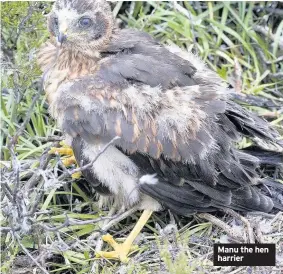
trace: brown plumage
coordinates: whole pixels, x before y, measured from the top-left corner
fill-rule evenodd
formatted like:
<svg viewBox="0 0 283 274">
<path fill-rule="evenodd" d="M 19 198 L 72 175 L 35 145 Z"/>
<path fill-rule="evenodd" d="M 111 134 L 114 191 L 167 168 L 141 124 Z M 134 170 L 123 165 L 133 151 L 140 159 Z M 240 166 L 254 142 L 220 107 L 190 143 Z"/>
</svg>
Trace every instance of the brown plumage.
<svg viewBox="0 0 283 274">
<path fill-rule="evenodd" d="M 116 136 L 121 136 L 94 164 L 92 168 L 83 172 L 86 177 L 100 193 L 109 195 L 126 207 L 139 203 L 141 208 L 155 210 L 167 207 L 180 214 L 187 215 L 197 212 L 208 212 L 226 207 L 246 211 L 257 210 L 269 212 L 274 206 L 272 199 L 262 194 L 257 185 L 263 183 L 256 171 L 261 158 L 236 150 L 235 143 L 243 136 L 260 139 L 283 146 L 277 141 L 278 133 L 265 121 L 230 100 L 230 92 L 220 78 L 210 70 L 195 56 L 176 47 L 163 46 L 147 34 L 140 31 L 128 29 L 121 30 L 115 27 L 109 5 L 104 1 L 82 0 L 59 0 L 55 4 L 48 20 L 48 25 L 51 35 L 50 39 L 42 48 L 38 56 L 39 64 L 44 72 L 44 82 L 51 113 L 73 147 L 78 163 L 86 164 L 92 160 L 100 149 Z"/>
</svg>

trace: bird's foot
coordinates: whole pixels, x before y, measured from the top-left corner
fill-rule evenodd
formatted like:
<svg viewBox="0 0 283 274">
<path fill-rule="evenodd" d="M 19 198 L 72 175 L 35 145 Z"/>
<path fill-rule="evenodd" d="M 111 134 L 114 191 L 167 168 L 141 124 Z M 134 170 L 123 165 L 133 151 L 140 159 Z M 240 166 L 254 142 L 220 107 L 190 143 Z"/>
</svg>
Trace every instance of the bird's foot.
<svg viewBox="0 0 283 274">
<path fill-rule="evenodd" d="M 119 260 L 123 263 L 127 263 L 129 260 L 128 256 L 130 252 L 135 251 L 138 247 L 137 245 L 133 245 L 126 240 L 125 242 L 121 244 L 117 243 L 114 239 L 110 234 L 105 234 L 107 235 L 102 236 L 102 240 L 108 243 L 109 245 L 113 247 L 114 251 L 107 252 L 103 251 L 99 251 L 96 253 L 96 257 L 100 258 L 100 257 L 108 259 L 112 259 Z"/>
<path fill-rule="evenodd" d="M 130 252 L 138 248 L 134 245 L 132 244 L 150 217 L 153 211 L 149 210 L 144 210 L 138 221 L 129 235 L 124 242 L 125 243 L 119 244 L 114 240 L 112 236 L 108 234 L 103 236 L 102 239 L 104 241 L 111 245 L 115 251 L 107 252 L 98 251 L 96 255 L 98 257 L 103 257 L 109 259 L 117 259 L 126 264 L 129 260 L 128 256 Z"/>
<path fill-rule="evenodd" d="M 73 152 L 72 148 L 65 143 L 65 141 L 62 141 L 59 143 L 61 147 L 57 148 L 59 147 L 52 147 L 48 153 L 51 154 L 56 154 L 61 155 L 72 156 L 74 155 Z"/>
<path fill-rule="evenodd" d="M 60 142 L 61 147 L 52 147 L 49 151 L 48 153 L 57 155 L 64 156 L 61 160 L 62 160 L 62 162 L 65 167 L 69 167 L 73 165 L 77 165 L 77 164 L 73 151 L 73 149 L 63 141 Z M 72 173 L 72 178 L 75 179 L 79 179 L 81 176 L 81 172 L 77 172 L 73 174 Z"/>
</svg>

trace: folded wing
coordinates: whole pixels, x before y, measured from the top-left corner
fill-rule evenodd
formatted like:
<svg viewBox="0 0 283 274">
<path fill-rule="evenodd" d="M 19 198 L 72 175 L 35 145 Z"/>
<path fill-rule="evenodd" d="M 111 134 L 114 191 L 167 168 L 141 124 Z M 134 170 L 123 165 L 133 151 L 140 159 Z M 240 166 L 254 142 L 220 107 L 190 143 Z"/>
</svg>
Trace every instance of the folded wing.
<svg viewBox="0 0 283 274">
<path fill-rule="evenodd" d="M 258 163 L 257 158 L 235 150 L 234 143 L 243 135 L 260 138 L 275 142 L 278 135 L 267 123 L 229 100 L 229 93 L 220 79 L 212 73 L 202 76 L 191 61 L 171 52 L 148 38 L 143 42 L 134 39 L 127 44 L 121 42 L 118 37 L 109 48 L 95 75 L 88 75 L 63 84 L 59 87 L 57 100 L 54 106 L 62 129 L 73 138 L 80 138 L 89 144 L 98 139 L 105 144 L 116 136 L 122 137 L 115 145 L 124 153 L 128 155 L 140 168 L 143 173 L 158 173 L 159 183 L 155 185 L 143 184 L 141 190 L 177 212 L 185 215 L 200 211 L 210 211 L 220 207 L 230 207 L 242 210 L 256 210 L 269 211 L 273 205 L 272 201 L 253 187 L 259 180 L 256 170 Z"/>
</svg>

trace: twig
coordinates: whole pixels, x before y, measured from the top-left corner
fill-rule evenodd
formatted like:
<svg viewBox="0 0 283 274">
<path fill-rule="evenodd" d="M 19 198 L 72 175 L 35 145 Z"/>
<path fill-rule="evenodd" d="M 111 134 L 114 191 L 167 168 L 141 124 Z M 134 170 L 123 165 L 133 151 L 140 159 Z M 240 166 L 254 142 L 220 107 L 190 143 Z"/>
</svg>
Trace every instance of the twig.
<svg viewBox="0 0 283 274">
<path fill-rule="evenodd" d="M 231 228 L 231 227 L 219 219 L 212 215 L 207 213 L 201 213 L 196 216 L 198 216 L 209 221 L 213 224 L 219 227 L 225 231 L 229 236 L 235 239 L 243 241 L 243 237 L 241 233 L 239 233 Z"/>
<path fill-rule="evenodd" d="M 20 166 L 14 150 L 15 146 L 15 144 L 11 142 L 11 143 L 8 144 L 8 148 L 10 152 L 11 156 L 13 172 L 14 176 L 15 174 L 16 180 L 15 178 L 14 188 L 12 192 L 13 200 L 13 204 L 16 204 L 17 202 L 17 200 L 16 200 L 19 189 L 20 183 L 20 179 L 19 175 L 20 171 Z"/>
<path fill-rule="evenodd" d="M 244 268 L 245 267 L 240 267 L 231 272 L 228 273 L 232 274 L 235 274 L 243 270 Z"/>
<path fill-rule="evenodd" d="M 255 226 L 256 233 L 256 237 L 259 243 L 263 243 L 265 242 L 264 237 L 260 228 L 259 224 L 257 222 L 256 228 Z"/>
<path fill-rule="evenodd" d="M 271 219 L 275 217 L 275 216 L 276 215 L 263 212 L 255 211 L 253 212 L 249 212 L 248 215 L 257 216 L 261 216 L 267 218 L 271 218 Z"/>
<path fill-rule="evenodd" d="M 267 60 L 264 55 L 262 57 L 265 63 L 269 65 L 281 62 L 283 61 L 283 56 L 281 56 L 274 60 Z M 260 50 L 259 52 L 261 52 Z"/>
<path fill-rule="evenodd" d="M 119 217 L 119 215 L 115 215 L 111 217 L 110 216 L 105 217 L 101 217 L 94 220 L 90 220 L 82 221 L 70 218 L 69 218 L 67 214 L 65 214 L 66 218 L 66 219 L 62 225 L 54 227 L 47 226 L 44 224 L 39 224 L 40 226 L 49 231 L 57 231 L 65 227 L 67 227 L 73 225 L 80 225 L 93 224 L 106 220 L 111 220 L 115 219 Z"/>
<path fill-rule="evenodd" d="M 0 227 L 0 231 L 3 232 L 8 232 L 14 230 L 10 227 Z"/>
<path fill-rule="evenodd" d="M 233 210 L 231 209 L 226 209 L 223 211 L 234 217 L 241 220 L 246 226 L 247 228 L 249 238 L 250 242 L 251 243 L 255 243 L 255 239 L 254 237 L 253 230 L 249 221 L 245 218 Z"/>
<path fill-rule="evenodd" d="M 254 24 L 253 28 L 256 32 L 260 33 L 265 36 L 269 38 L 273 41 L 275 41 L 275 35 L 270 31 L 266 29 L 263 26 L 255 25 Z M 282 47 L 283 47 L 283 40 L 281 37 L 279 40 L 279 46 Z"/>
<path fill-rule="evenodd" d="M 269 237 L 283 237 L 283 232 L 276 232 L 278 233 L 268 234 Z"/>
<path fill-rule="evenodd" d="M 270 65 L 278 63 L 283 61 L 283 56 L 281 56 L 274 60 L 268 60 L 265 55 L 261 48 L 259 46 L 255 46 L 255 49 L 258 55 L 263 63 L 262 64 L 264 68 L 265 71 L 268 70 L 267 66 L 265 65 Z M 268 76 L 270 77 L 270 72 Z"/>
<path fill-rule="evenodd" d="M 38 182 L 41 176 L 41 174 L 37 172 L 34 173 L 34 174 L 28 181 L 25 185 L 24 188 L 25 191 L 24 192 L 28 195 L 31 190 Z M 45 170 L 47 167 L 49 162 L 52 158 L 52 155 L 47 153 L 50 149 L 50 147 L 45 150 L 40 158 L 40 164 L 38 169 Z M 52 145 L 54 146 L 59 146 L 59 143 L 55 144 Z"/>
<path fill-rule="evenodd" d="M 35 215 L 38 216 L 36 215 L 49 214 L 50 214 L 54 211 L 50 210 L 45 210 L 41 211 L 35 212 L 33 214 L 29 213 L 23 216 L 28 217 Z"/>
<path fill-rule="evenodd" d="M 3 188 L 3 190 L 5 194 L 10 201 L 11 203 L 13 200 L 13 198 L 12 191 L 9 186 L 6 182 L 1 182 L 1 184 Z"/>
<path fill-rule="evenodd" d="M 14 237 L 15 237 L 19 245 L 25 253 L 35 264 L 43 273 L 49 274 L 49 272 L 38 263 L 33 257 L 30 253 L 24 246 L 21 242 L 21 241 L 17 233 L 14 233 Z"/>
<path fill-rule="evenodd" d="M 36 139 L 41 142 L 43 143 L 54 142 L 59 142 L 64 140 L 64 137 L 62 136 L 50 136 L 46 137 L 37 137 Z"/>
<path fill-rule="evenodd" d="M 22 30 L 23 30 L 24 25 L 31 17 L 33 13 L 34 9 L 34 8 L 31 4 L 28 9 L 28 13 L 27 14 L 21 21 L 18 27 L 17 32 L 17 36 L 16 36 L 14 44 L 16 45 L 19 38 Z"/>
<path fill-rule="evenodd" d="M 268 12 L 272 14 L 278 15 L 282 17 L 283 16 L 283 12 L 282 9 L 278 8 L 265 7 L 261 7 L 257 6 L 252 9 L 257 12 L 264 11 Z"/>
<path fill-rule="evenodd" d="M 271 221 L 270 223 L 271 225 L 277 222 L 277 220 L 280 220 L 280 218 L 283 222 L 283 212 L 278 212 Z"/>
<path fill-rule="evenodd" d="M 124 219 L 129 216 L 136 212 L 138 210 L 138 206 L 134 206 L 134 207 L 130 209 L 118 216 L 103 227 L 102 226 L 102 231 L 105 232 L 109 230 L 110 228 Z"/>
<path fill-rule="evenodd" d="M 71 175 L 75 173 L 83 171 L 93 166 L 93 165 L 97 160 L 106 150 L 112 144 L 117 140 L 121 138 L 118 136 L 116 136 L 100 150 L 93 160 L 84 166 L 82 162 L 80 167 L 72 170 L 67 169 L 60 158 L 58 160 L 59 165 L 62 169 L 64 173 L 58 178 L 59 181 L 64 180 L 66 177 Z"/>
<path fill-rule="evenodd" d="M 282 81 L 283 77 L 283 72 L 280 72 L 276 73 L 270 73 L 269 76 L 273 78 L 281 79 Z M 283 44 L 282 45 L 283 47 Z"/>
<path fill-rule="evenodd" d="M 93 160 L 89 163 L 85 165 L 78 168 L 74 169 L 70 171 L 68 170 L 69 175 L 71 175 L 75 173 L 80 172 L 89 168 L 90 167 L 94 166 L 93 165 L 100 156 L 105 152 L 107 148 L 113 144 L 116 140 L 121 139 L 119 138 L 121 137 L 117 136 L 115 137 L 108 143 L 104 146 L 100 152 L 98 152 L 98 153 Z"/>
<path fill-rule="evenodd" d="M 43 186 L 42 186 L 37 193 L 32 206 L 30 210 L 29 211 L 28 215 L 33 216 L 35 213 L 42 198 L 44 194 L 44 191 Z"/>
</svg>

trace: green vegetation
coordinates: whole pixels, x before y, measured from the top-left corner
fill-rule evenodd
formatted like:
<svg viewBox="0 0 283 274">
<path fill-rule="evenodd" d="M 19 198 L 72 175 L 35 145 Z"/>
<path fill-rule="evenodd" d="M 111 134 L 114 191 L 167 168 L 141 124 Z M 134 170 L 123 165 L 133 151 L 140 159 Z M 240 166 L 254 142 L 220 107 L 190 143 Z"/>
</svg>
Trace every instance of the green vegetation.
<svg viewBox="0 0 283 274">
<path fill-rule="evenodd" d="M 211 259 L 212 243 L 222 237 L 223 231 L 195 216 L 188 218 L 180 217 L 177 222 L 180 229 L 177 233 L 170 233 L 163 236 L 158 234 L 169 222 L 168 212 L 155 213 L 146 227 L 138 249 L 127 266 L 94 258 L 96 243 L 87 238 L 100 227 L 96 219 L 107 215 L 109 208 L 102 211 L 98 208 L 94 194 L 85 182 L 73 180 L 63 175 L 57 157 L 51 157 L 46 153 L 56 142 L 50 142 L 49 136 L 60 137 L 60 132 L 48 114 L 48 109 L 41 86 L 41 73 L 36 64 L 36 52 L 39 47 L 48 37 L 44 15 L 50 10 L 51 2 L 3 2 L 1 6 L 2 45 L 1 58 L 1 169 L 2 184 L 1 205 L 2 211 L 0 218 L 2 228 L 1 243 L 1 273 L 21 273 L 23 269 L 28 273 L 41 273 L 39 266 L 51 273 L 90 273 L 91 268 L 95 273 L 169 273 L 179 274 L 184 273 L 231 272 L 234 268 L 213 268 Z M 272 122 L 283 135 L 283 115 L 282 111 L 283 99 L 283 24 L 282 3 L 225 2 L 113 2 L 114 13 L 122 27 L 132 27 L 142 29 L 150 33 L 163 43 L 175 44 L 198 55 L 214 70 L 233 87 L 238 94 L 236 99 Z M 111 233 L 120 238 L 125 238 L 140 213 L 137 213 L 111 228 Z M 282 236 L 268 236 L 268 242 L 282 242 Z M 241 146 L 249 146 L 251 141 L 243 140 Z M 232 219 L 224 215 L 223 220 L 228 222 Z M 63 226 L 57 230 L 52 228 Z"/>
</svg>

